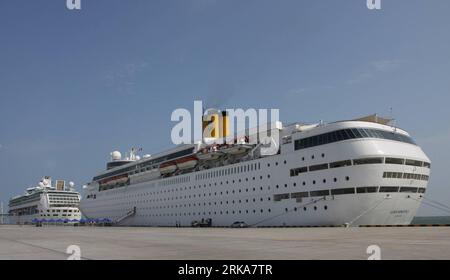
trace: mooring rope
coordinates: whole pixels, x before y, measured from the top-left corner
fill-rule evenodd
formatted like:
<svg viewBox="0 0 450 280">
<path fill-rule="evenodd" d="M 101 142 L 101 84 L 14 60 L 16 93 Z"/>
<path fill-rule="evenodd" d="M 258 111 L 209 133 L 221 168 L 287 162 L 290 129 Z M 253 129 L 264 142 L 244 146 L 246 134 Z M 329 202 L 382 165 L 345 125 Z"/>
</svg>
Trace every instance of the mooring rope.
<svg viewBox="0 0 450 280">
<path fill-rule="evenodd" d="M 425 197 L 422 198 L 426 200 L 427 200 L 440 206 L 446 208 L 450 210 L 450 207 L 445 204 L 439 202 L 435 200 L 429 199 Z"/>
<path fill-rule="evenodd" d="M 450 213 L 450 210 L 449 209 L 445 209 L 445 208 L 434 205 L 431 203 L 427 203 L 429 202 L 419 200 L 412 197 L 409 197 L 412 199 L 419 202 L 434 208 L 445 212 L 448 213 Z"/>
</svg>

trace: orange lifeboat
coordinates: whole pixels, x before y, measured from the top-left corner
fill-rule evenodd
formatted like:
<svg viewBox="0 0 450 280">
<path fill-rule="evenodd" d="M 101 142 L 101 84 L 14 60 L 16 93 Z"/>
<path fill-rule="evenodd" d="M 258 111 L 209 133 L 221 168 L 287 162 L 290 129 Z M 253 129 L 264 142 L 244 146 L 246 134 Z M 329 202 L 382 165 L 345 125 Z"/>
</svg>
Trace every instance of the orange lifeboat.
<svg viewBox="0 0 450 280">
<path fill-rule="evenodd" d="M 175 172 L 177 168 L 177 166 L 175 162 L 168 162 L 160 165 L 159 169 L 161 174 L 169 174 Z"/>
<path fill-rule="evenodd" d="M 189 156 L 187 157 L 186 157 L 176 160 L 177 167 L 181 170 L 189 169 L 193 168 L 197 165 L 198 161 L 198 159 L 194 156 Z"/>
<path fill-rule="evenodd" d="M 103 179 L 105 180 L 100 181 L 100 185 L 105 186 L 113 186 L 119 184 L 123 184 L 127 182 L 128 180 L 128 175 L 126 174 L 123 175 L 115 176 L 109 178 Z"/>
</svg>

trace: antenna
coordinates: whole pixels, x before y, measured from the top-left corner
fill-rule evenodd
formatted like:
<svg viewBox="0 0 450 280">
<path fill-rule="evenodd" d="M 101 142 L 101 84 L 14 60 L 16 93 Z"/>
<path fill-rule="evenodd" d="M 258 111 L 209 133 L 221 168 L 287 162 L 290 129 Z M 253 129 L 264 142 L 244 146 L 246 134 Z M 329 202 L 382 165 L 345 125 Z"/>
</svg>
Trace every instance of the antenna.
<svg viewBox="0 0 450 280">
<path fill-rule="evenodd" d="M 393 107 L 390 107 L 389 112 L 390 110 L 390 115 L 389 117 L 391 120 L 392 127 L 395 127 L 395 119 L 393 115 Z"/>
</svg>

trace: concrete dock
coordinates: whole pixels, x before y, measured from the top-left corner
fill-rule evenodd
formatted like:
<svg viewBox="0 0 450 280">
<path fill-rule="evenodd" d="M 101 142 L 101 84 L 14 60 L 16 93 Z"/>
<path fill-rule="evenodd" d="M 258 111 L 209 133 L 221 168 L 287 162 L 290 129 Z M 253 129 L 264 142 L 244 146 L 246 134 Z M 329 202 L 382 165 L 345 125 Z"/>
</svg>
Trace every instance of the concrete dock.
<svg viewBox="0 0 450 280">
<path fill-rule="evenodd" d="M 2 225 L 0 229 L 0 259 L 67 259 L 69 255 L 65 253 L 69 245 L 79 246 L 82 259 L 187 259 L 191 260 L 206 259 L 368 259 L 367 248 L 371 245 L 379 246 L 382 259 L 450 259 L 450 227 L 354 228 L 246 228 L 242 229 L 220 228 L 159 228 L 125 227 L 90 227 L 54 226 L 42 227 Z"/>
</svg>

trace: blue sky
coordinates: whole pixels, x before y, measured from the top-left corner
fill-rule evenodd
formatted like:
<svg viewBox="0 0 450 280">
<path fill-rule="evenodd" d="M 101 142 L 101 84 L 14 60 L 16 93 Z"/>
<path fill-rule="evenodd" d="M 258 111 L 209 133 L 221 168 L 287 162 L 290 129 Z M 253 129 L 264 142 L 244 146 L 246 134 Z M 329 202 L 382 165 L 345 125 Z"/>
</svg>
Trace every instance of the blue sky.
<svg viewBox="0 0 450 280">
<path fill-rule="evenodd" d="M 70 11 L 65 8 L 65 0 L 34 1 L 18 0 L 2 0 L 0 4 L 0 178 L 0 200 L 4 202 L 45 175 L 72 180 L 79 186 L 89 181 L 94 173 L 103 169 L 110 151 L 118 149 L 124 151 L 132 146 L 141 147 L 149 154 L 170 147 L 171 112 L 176 108 L 192 108 L 194 99 L 202 99 L 207 105 L 228 108 L 280 108 L 280 119 L 287 123 L 295 121 L 315 122 L 353 118 L 373 113 L 390 116 L 390 107 L 399 126 L 409 131 L 433 161 L 432 175 L 427 196 L 450 205 L 450 122 L 450 78 L 450 2 L 446 0 L 382 0 L 382 11 L 368 11 L 364 0 L 244 0 L 138 0 L 130 1 L 108 0 L 82 0 L 82 11 Z M 423 206 L 420 215 L 447 214 Z"/>
</svg>

